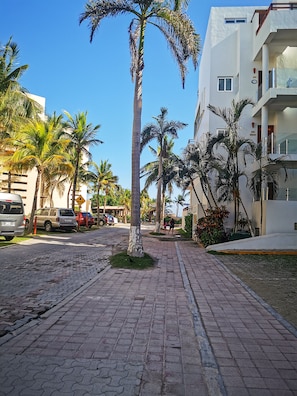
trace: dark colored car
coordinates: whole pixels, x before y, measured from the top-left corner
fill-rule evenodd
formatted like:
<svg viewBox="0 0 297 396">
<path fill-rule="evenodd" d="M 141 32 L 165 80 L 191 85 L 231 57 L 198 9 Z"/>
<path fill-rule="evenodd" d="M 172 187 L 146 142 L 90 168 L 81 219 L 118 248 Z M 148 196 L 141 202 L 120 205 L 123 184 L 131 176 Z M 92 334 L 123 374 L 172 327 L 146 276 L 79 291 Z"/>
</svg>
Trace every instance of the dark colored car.
<svg viewBox="0 0 297 396">
<path fill-rule="evenodd" d="M 100 226 L 107 225 L 114 225 L 115 221 L 113 216 L 109 214 L 101 214 L 99 218 L 99 224 Z M 94 215 L 95 220 L 95 224 L 97 224 L 97 217 L 98 216 Z"/>
<path fill-rule="evenodd" d="M 79 226 L 82 226 L 90 228 L 95 224 L 95 220 L 91 213 L 89 212 L 76 212 L 76 220 Z"/>
</svg>

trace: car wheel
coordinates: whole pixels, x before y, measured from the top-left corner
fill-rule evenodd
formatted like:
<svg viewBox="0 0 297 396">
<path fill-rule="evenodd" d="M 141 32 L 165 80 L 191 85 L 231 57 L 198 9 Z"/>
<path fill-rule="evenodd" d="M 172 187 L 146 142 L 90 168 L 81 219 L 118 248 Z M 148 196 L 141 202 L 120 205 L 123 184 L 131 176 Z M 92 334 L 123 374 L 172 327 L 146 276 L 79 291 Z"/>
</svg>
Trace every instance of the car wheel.
<svg viewBox="0 0 297 396">
<path fill-rule="evenodd" d="M 103 220 L 99 220 L 99 225 L 102 226 L 104 225 L 104 221 Z"/>
<path fill-rule="evenodd" d="M 5 236 L 5 240 L 8 241 L 10 241 L 15 237 L 11 236 Z"/>
<path fill-rule="evenodd" d="M 45 224 L 45 231 L 48 232 L 52 231 L 52 226 L 50 222 L 48 220 Z"/>
</svg>

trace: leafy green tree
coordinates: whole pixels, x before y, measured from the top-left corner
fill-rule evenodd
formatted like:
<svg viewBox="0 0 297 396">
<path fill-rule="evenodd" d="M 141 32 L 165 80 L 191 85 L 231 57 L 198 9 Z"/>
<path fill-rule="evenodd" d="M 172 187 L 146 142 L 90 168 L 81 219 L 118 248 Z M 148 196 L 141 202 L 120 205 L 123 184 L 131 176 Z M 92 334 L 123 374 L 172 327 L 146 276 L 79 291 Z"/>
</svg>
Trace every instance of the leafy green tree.
<svg viewBox="0 0 297 396">
<path fill-rule="evenodd" d="M 159 147 L 158 154 L 158 176 L 156 210 L 156 225 L 155 232 L 159 233 L 160 229 L 162 206 L 162 194 L 163 172 L 163 165 L 164 159 L 167 155 L 166 151 L 167 145 L 166 146 L 167 141 L 166 138 L 175 139 L 179 137 L 177 132 L 181 129 L 185 128 L 188 125 L 179 121 L 167 121 L 166 119 L 168 112 L 167 108 L 161 107 L 161 113 L 157 117 L 153 117 L 157 123 L 151 123 L 146 125 L 142 131 L 141 136 L 141 150 L 150 142 L 153 140 L 157 140 Z"/>
<path fill-rule="evenodd" d="M 72 196 L 72 210 L 75 206 L 75 194 L 76 194 L 79 170 L 83 160 L 83 155 L 88 159 L 86 160 L 91 160 L 92 156 L 89 150 L 91 146 L 103 143 L 102 141 L 96 138 L 96 134 L 100 127 L 100 125 L 93 126 L 93 125 L 87 123 L 87 112 L 80 112 L 73 117 L 69 112 L 66 111 L 64 112 L 68 120 L 65 123 L 65 135 L 71 140 L 70 147 L 73 147 L 74 159 L 74 170 Z"/>
<path fill-rule="evenodd" d="M 147 26 L 150 25 L 159 30 L 165 38 L 179 67 L 183 86 L 187 70 L 186 64 L 191 57 L 196 68 L 199 49 L 199 37 L 196 33 L 193 25 L 184 11 L 188 1 L 125 0 L 96 0 L 98 1 L 89 0 L 85 7 L 85 11 L 80 17 L 80 23 L 88 19 L 91 31 L 90 40 L 92 41 L 95 33 L 104 18 L 122 15 L 132 15 L 132 20 L 129 27 L 129 38 L 131 57 L 131 76 L 135 84 L 134 91 L 134 112 L 132 132 L 132 182 L 131 187 L 132 199 L 131 206 L 132 210 L 129 243 L 127 253 L 132 256 L 139 257 L 144 256 L 140 227 L 140 146 L 141 126 L 142 104 L 142 85 L 144 66 L 144 48 Z"/>
</svg>

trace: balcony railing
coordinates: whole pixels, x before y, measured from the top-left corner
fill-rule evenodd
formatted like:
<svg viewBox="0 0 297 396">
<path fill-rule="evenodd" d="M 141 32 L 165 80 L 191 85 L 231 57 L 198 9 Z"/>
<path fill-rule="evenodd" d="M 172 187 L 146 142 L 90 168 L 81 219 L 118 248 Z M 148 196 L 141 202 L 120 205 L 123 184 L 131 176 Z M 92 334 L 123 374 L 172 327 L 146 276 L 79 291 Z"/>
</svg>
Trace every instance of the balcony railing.
<svg viewBox="0 0 297 396">
<path fill-rule="evenodd" d="M 275 199 L 278 200 L 293 201 L 297 201 L 297 188 L 280 188 Z"/>
<path fill-rule="evenodd" d="M 270 197 L 270 192 L 268 186 L 267 188 L 263 188 L 262 193 L 262 199 L 266 201 L 268 200 L 287 201 L 297 201 L 297 188 L 279 188 L 276 194 L 272 197 Z M 260 197 L 258 196 L 259 197 L 254 197 L 254 202 L 260 201 Z"/>
<path fill-rule="evenodd" d="M 269 71 L 269 76 L 268 80 L 267 89 L 274 88 L 297 88 L 297 68 L 275 68 Z M 258 101 L 262 96 L 262 84 L 258 86 Z"/>
<path fill-rule="evenodd" d="M 264 143 L 264 147 L 266 147 L 266 153 L 264 154 L 281 154 L 286 155 L 293 154 L 297 154 L 297 131 L 296 134 L 282 135 L 277 134 L 273 133 L 266 138 L 265 137 Z"/>
<path fill-rule="evenodd" d="M 258 29 L 257 28 L 256 34 L 258 34 L 258 33 L 265 21 L 270 11 L 289 10 L 296 10 L 297 8 L 297 3 L 271 3 L 271 4 L 268 9 L 264 12 L 261 13 L 261 17 L 260 17 Z"/>
</svg>

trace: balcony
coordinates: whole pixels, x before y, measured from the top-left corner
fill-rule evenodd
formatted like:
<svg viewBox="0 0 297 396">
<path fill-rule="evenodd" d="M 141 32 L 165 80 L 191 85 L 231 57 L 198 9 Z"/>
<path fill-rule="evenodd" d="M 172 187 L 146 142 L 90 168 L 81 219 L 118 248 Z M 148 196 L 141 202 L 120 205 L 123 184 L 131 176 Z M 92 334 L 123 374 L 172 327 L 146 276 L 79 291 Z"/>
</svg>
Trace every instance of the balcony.
<svg viewBox="0 0 297 396">
<path fill-rule="evenodd" d="M 271 3 L 271 4 L 267 10 L 259 12 L 260 13 L 259 24 L 259 25 L 257 29 L 256 34 L 258 34 L 266 19 L 271 11 L 290 10 L 296 10 L 297 8 L 297 4 L 295 3 Z"/>
<path fill-rule="evenodd" d="M 273 68 L 269 73 L 268 89 L 278 89 L 282 91 L 279 92 L 289 96 L 293 95 L 297 95 L 297 68 Z M 262 96 L 262 83 L 258 88 L 258 100 L 260 100 Z"/>
<path fill-rule="evenodd" d="M 297 157 L 297 131 L 296 134 L 283 134 L 285 133 L 279 134 L 273 133 L 266 138 L 265 137 L 264 146 L 266 148 L 266 152 L 264 154 L 290 155 L 296 155 Z"/>
</svg>

